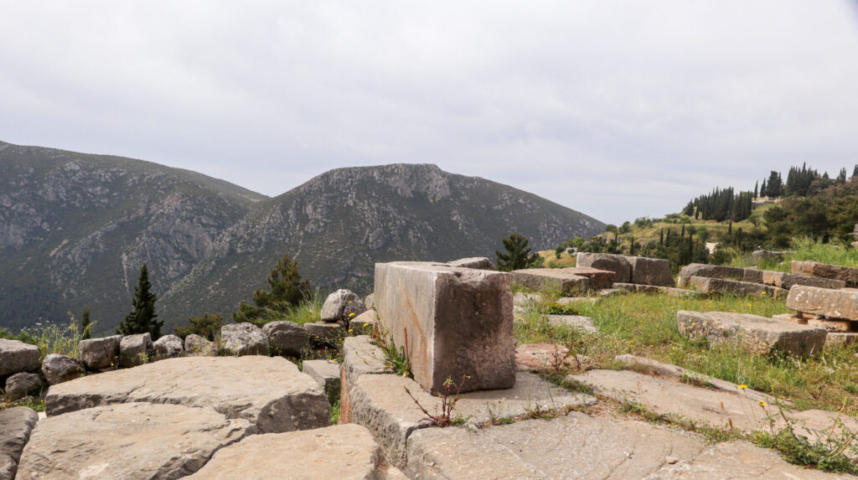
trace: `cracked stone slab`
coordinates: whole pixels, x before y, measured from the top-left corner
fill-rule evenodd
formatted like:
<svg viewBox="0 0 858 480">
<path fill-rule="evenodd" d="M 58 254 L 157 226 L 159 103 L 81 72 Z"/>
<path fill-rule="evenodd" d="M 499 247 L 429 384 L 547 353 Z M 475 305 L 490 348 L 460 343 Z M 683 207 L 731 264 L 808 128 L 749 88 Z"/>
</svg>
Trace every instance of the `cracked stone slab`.
<svg viewBox="0 0 858 480">
<path fill-rule="evenodd" d="M 33 430 L 39 419 L 38 414 L 32 409 L 25 407 L 14 407 L 0 411 L 0 480 L 12 480 L 15 476 L 15 472 L 23 450 L 29 439 Z"/>
<path fill-rule="evenodd" d="M 17 478 L 26 479 L 147 479 L 176 479 L 195 472 L 204 465 L 215 451 L 240 440 L 248 434 L 252 427 L 245 419 L 230 419 L 210 408 L 191 408 L 178 405 L 163 405 L 144 403 L 133 403 L 93 408 L 45 419 L 39 422 L 23 452 Z"/>
<path fill-rule="evenodd" d="M 230 418 L 248 419 L 262 433 L 273 433 L 322 427 L 329 425 L 329 404 L 323 388 L 308 375 L 300 372 L 296 365 L 280 357 L 250 356 L 242 357 L 190 357 L 169 359 L 128 369 L 113 371 L 81 378 L 51 387 L 46 398 L 46 411 L 49 417 L 103 405 L 134 402 L 166 403 L 197 407 L 211 407 Z"/>
<path fill-rule="evenodd" d="M 548 324 L 552 326 L 565 326 L 580 330 L 589 333 L 599 333 L 593 322 L 592 318 L 590 317 L 578 315 L 548 315 L 547 318 Z"/>
<path fill-rule="evenodd" d="M 208 480 L 266 480 L 274 478 L 304 479 L 373 480 L 378 479 L 381 456 L 381 450 L 368 431 L 358 424 L 332 426 L 318 429 L 276 434 L 253 435 L 236 444 L 219 450 L 205 466 L 187 479 Z"/>
<path fill-rule="evenodd" d="M 415 431 L 432 425 L 405 390 L 406 387 L 420 404 L 433 415 L 437 414 L 441 399 L 426 392 L 413 380 L 396 375 L 362 375 L 356 383 L 348 387 L 351 416 L 351 420 L 368 428 L 384 451 L 386 457 L 395 467 L 404 468 L 406 461 L 406 444 L 408 437 Z M 553 385 L 530 373 L 518 372 L 515 387 L 511 389 L 463 393 L 453 411 L 471 424 L 483 424 L 493 419 L 521 417 L 537 407 L 542 410 L 589 405 L 596 402 L 592 396 L 571 392 Z"/>
<path fill-rule="evenodd" d="M 573 412 L 549 421 L 531 420 L 474 431 L 452 428 L 418 430 L 408 440 L 408 463 L 406 473 L 409 478 L 430 479 L 461 479 L 482 478 L 505 479 L 640 479 L 657 472 L 669 462 L 678 459 L 692 460 L 706 448 L 702 436 L 633 421 L 623 421 L 591 416 L 578 412 Z"/>
</svg>

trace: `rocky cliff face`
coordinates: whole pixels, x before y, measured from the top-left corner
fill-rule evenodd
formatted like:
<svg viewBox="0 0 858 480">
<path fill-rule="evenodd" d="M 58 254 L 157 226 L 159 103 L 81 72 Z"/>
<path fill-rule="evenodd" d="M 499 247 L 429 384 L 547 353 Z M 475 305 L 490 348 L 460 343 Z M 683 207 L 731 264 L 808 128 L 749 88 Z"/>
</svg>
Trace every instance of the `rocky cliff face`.
<svg viewBox="0 0 858 480">
<path fill-rule="evenodd" d="M 254 289 L 264 287 L 267 273 L 284 253 L 297 259 L 303 276 L 324 290 L 342 286 L 366 293 L 371 288 L 374 263 L 396 260 L 446 260 L 475 255 L 491 256 L 503 237 L 514 231 L 527 235 L 537 249 L 550 248 L 571 237 L 595 235 L 605 227 L 601 222 L 526 192 L 483 179 L 446 173 L 433 165 L 393 165 L 332 170 L 272 200 L 231 184 L 194 173 L 140 161 L 0 143 L 0 268 L 0 326 L 18 330 L 41 320 L 64 321 L 69 310 L 77 314 L 88 304 L 101 332 L 114 328 L 128 310 L 140 265 L 147 262 L 159 301 L 159 314 L 170 324 L 185 323 L 188 316 L 217 311 L 227 318 L 240 300 L 250 298 Z"/>
</svg>

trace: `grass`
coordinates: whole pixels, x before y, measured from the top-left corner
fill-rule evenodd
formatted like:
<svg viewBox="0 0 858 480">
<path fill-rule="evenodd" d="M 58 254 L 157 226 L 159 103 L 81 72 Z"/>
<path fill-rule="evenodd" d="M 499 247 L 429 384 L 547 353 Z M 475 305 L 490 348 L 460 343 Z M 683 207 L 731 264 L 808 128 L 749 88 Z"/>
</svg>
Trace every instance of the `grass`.
<svg viewBox="0 0 858 480">
<path fill-rule="evenodd" d="M 690 341 L 681 335 L 676 325 L 676 315 L 679 310 L 736 312 L 770 317 L 787 311 L 783 301 L 768 297 L 748 298 L 729 296 L 706 299 L 680 298 L 635 293 L 605 298 L 595 303 L 585 302 L 575 306 L 580 314 L 591 317 L 600 334 L 588 334 L 569 327 L 553 327 L 547 323 L 545 315 L 556 300 L 556 293 L 547 292 L 541 302 L 532 302 L 516 317 L 515 334 L 519 343 L 551 343 L 566 344 L 576 340 L 584 348 L 579 353 L 589 357 L 588 365 L 598 368 L 622 368 L 613 361 L 616 355 L 633 354 L 680 366 L 698 373 L 740 384 L 790 401 L 799 409 L 815 408 L 838 412 L 845 403 L 844 414 L 858 415 L 858 388 L 855 380 L 858 376 L 858 358 L 855 346 L 832 348 L 806 359 L 783 355 L 763 355 L 737 348 L 725 346 L 709 347 L 704 343 Z"/>
<path fill-rule="evenodd" d="M 66 326 L 50 323 L 44 325 L 37 323 L 35 327 L 24 329 L 18 335 L 13 335 L 4 329 L 0 329 L 0 338 L 17 340 L 37 346 L 40 352 L 40 362 L 48 355 L 53 353 L 79 358 L 79 344 L 83 336 L 78 323 L 73 314 L 69 313 L 69 322 Z"/>
<path fill-rule="evenodd" d="M 763 270 L 791 272 L 791 260 L 801 261 L 811 260 L 826 264 L 858 267 L 858 249 L 853 248 L 849 245 L 843 245 L 835 243 L 826 243 L 806 237 L 794 238 L 789 251 L 785 253 L 783 262 L 775 262 L 765 261 L 756 266 Z M 730 265 L 744 268 L 754 266 L 750 255 L 737 256 Z"/>
</svg>

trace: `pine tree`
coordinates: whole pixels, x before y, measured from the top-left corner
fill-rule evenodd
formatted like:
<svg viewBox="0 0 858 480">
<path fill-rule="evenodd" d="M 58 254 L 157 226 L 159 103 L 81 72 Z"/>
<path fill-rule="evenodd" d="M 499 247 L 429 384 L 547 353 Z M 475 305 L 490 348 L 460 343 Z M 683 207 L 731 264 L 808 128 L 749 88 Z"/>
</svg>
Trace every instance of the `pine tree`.
<svg viewBox="0 0 858 480">
<path fill-rule="evenodd" d="M 91 331 L 93 327 L 90 317 L 90 309 L 87 305 L 83 311 L 82 317 L 81 328 L 81 340 L 86 340 L 91 338 Z"/>
<path fill-rule="evenodd" d="M 151 292 L 152 285 L 149 280 L 147 264 L 143 263 L 138 280 L 138 284 L 135 288 L 135 294 L 132 300 L 133 309 L 123 320 L 117 329 L 117 333 L 124 335 L 129 335 L 149 333 L 153 341 L 157 339 L 161 336 L 161 328 L 164 322 L 157 320 L 157 315 L 155 312 L 155 303 L 157 299 L 156 295 Z"/>
<path fill-rule="evenodd" d="M 288 255 L 284 255 L 269 274 L 266 279 L 271 287 L 271 291 L 256 290 L 253 295 L 254 307 L 242 301 L 239 305 L 239 309 L 232 314 L 235 323 L 248 322 L 260 326 L 275 319 L 285 317 L 292 308 L 298 306 L 301 302 L 312 298 L 312 290 L 308 281 L 302 281 L 298 270 L 297 261 L 290 259 Z"/>
<path fill-rule="evenodd" d="M 531 250 L 528 246 L 529 240 L 525 237 L 517 233 L 512 233 L 502 241 L 507 253 L 503 253 L 500 251 L 496 251 L 498 269 L 502 271 L 511 271 L 527 268 L 536 262 L 539 255 L 536 253 L 531 254 Z"/>
</svg>

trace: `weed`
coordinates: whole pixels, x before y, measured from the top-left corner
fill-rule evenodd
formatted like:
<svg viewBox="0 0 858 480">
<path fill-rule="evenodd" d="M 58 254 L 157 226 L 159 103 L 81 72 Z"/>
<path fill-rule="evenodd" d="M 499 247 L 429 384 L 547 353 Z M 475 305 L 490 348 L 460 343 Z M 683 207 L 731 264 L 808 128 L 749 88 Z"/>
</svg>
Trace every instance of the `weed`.
<svg viewBox="0 0 858 480">
<path fill-rule="evenodd" d="M 436 426 L 441 428 L 465 423 L 465 419 L 460 415 L 454 413 L 456 404 L 459 400 L 461 389 L 465 382 L 469 377 L 464 374 L 461 381 L 458 385 L 449 378 L 443 384 L 445 391 L 440 394 L 440 408 L 436 407 L 435 415 L 430 414 L 420 403 L 414 396 L 408 388 L 404 386 L 405 391 L 427 418 Z"/>
<path fill-rule="evenodd" d="M 388 332 L 384 330 L 377 324 L 373 329 L 372 337 L 375 342 L 385 353 L 387 357 L 386 365 L 396 373 L 404 377 L 412 377 L 411 363 L 407 353 L 408 349 L 408 336 L 407 329 L 404 331 L 405 343 L 404 347 L 397 348 L 393 340 L 388 334 Z"/>
<path fill-rule="evenodd" d="M 338 400 L 331 404 L 330 411 L 330 425 L 336 425 L 339 423 L 340 411 L 340 401 Z"/>
</svg>

